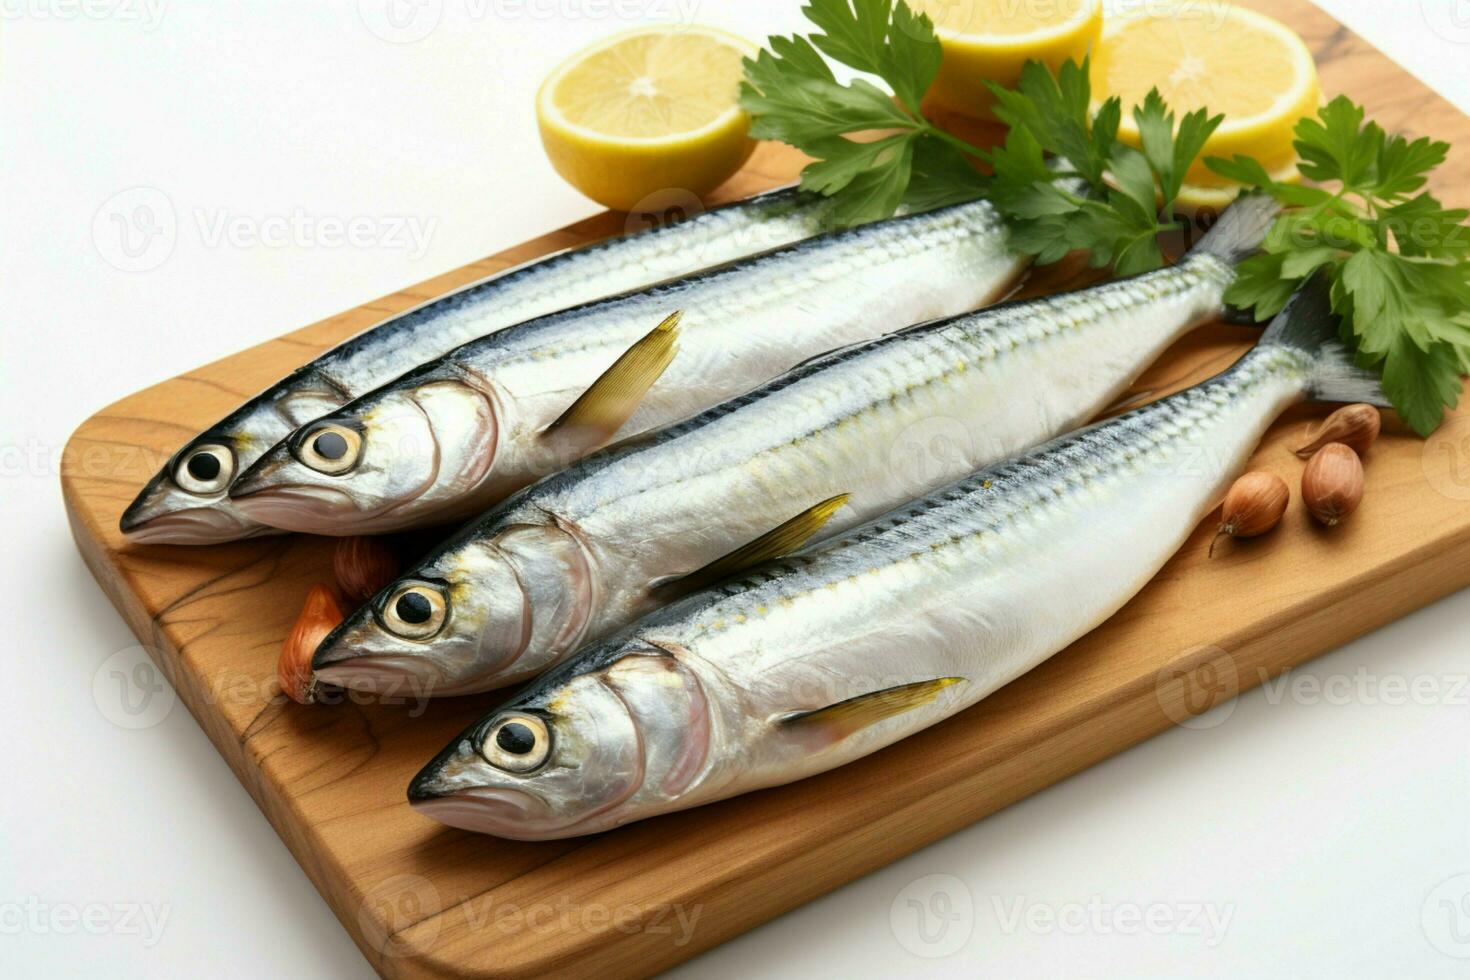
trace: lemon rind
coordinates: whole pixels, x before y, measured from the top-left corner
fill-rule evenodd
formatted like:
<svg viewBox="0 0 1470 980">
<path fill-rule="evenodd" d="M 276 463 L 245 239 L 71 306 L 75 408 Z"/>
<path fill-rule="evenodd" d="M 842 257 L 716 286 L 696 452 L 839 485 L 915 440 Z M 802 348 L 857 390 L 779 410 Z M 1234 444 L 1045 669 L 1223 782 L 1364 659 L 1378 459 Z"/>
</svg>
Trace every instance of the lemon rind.
<svg viewBox="0 0 1470 980">
<path fill-rule="evenodd" d="M 959 42 L 979 49 L 1005 51 L 1036 46 L 1071 37 L 1097 20 L 1106 20 L 1102 16 L 1102 0 L 1091 0 L 1090 4 L 1080 7 L 1076 16 L 1058 23 L 1022 34 L 976 34 L 947 29 L 936 23 L 934 27 L 935 34 L 943 41 Z"/>
<path fill-rule="evenodd" d="M 746 39 L 720 29 L 702 26 L 673 28 L 666 26 L 644 26 L 617 33 L 574 53 L 562 62 L 543 80 L 536 94 L 536 107 L 543 123 L 551 126 L 576 139 L 609 147 L 676 147 L 697 142 L 729 129 L 743 119 L 744 113 L 736 103 L 699 128 L 660 136 L 629 136 L 593 129 L 567 119 L 550 95 L 567 72 L 593 54 L 637 36 L 688 33 L 711 38 L 747 56 L 754 56 L 759 49 Z"/>
<path fill-rule="evenodd" d="M 1226 117 L 1212 136 L 1212 140 L 1270 130 L 1283 123 L 1295 107 L 1315 102 L 1313 94 L 1319 83 L 1314 60 L 1309 49 L 1302 38 L 1288 27 L 1275 19 L 1248 8 L 1230 7 L 1223 30 L 1230 19 L 1241 19 L 1283 41 L 1286 48 L 1295 48 L 1298 56 L 1291 61 L 1296 70 L 1293 86 L 1277 98 L 1267 110 L 1248 116 Z M 1148 15 L 1121 16 L 1104 23 L 1103 40 Z M 1120 124 L 1120 135 L 1138 136 L 1136 122 L 1126 113 Z"/>
</svg>

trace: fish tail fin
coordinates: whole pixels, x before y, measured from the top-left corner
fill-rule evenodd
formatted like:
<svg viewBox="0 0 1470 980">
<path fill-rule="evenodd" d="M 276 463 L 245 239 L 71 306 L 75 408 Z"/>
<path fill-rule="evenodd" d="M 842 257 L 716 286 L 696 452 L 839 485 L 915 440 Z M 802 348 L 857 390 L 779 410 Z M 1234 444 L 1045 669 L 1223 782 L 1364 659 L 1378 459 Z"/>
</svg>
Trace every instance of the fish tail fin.
<svg viewBox="0 0 1470 980">
<path fill-rule="evenodd" d="M 1280 209 L 1279 203 L 1269 196 L 1258 193 L 1240 195 L 1218 218 L 1205 234 L 1189 251 L 1190 256 L 1211 255 L 1233 266 L 1255 252 L 1260 246 Z"/>
<path fill-rule="evenodd" d="M 1307 355 L 1311 361 L 1309 399 L 1324 402 L 1363 402 L 1382 407 L 1389 407 L 1376 372 L 1358 366 L 1340 336 L 1340 318 L 1332 312 L 1329 278 L 1319 271 L 1305 283 L 1269 324 L 1260 341 L 1260 345 L 1286 347 Z"/>
</svg>

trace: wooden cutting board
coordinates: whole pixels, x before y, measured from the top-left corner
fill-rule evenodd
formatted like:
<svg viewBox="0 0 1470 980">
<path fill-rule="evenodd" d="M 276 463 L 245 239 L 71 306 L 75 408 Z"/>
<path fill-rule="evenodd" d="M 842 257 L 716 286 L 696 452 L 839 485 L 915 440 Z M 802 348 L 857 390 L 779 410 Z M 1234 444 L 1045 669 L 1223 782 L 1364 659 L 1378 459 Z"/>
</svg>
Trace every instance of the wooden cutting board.
<svg viewBox="0 0 1470 980">
<path fill-rule="evenodd" d="M 304 708 L 281 698 L 272 679 L 277 652 L 310 584 L 330 580 L 331 541 L 295 536 L 196 549 L 128 546 L 116 530 L 119 514 L 154 468 L 195 432 L 315 353 L 385 317 L 519 261 L 623 230 L 622 217 L 603 214 L 129 396 L 84 422 L 66 448 L 61 482 L 77 544 L 95 576 L 376 969 L 386 976 L 640 975 L 671 966 L 1069 775 L 1291 667 L 1470 583 L 1470 415 L 1461 410 L 1426 443 L 1392 420 L 1367 460 L 1368 493 L 1353 521 L 1331 532 L 1311 524 L 1298 499 L 1275 534 L 1253 542 L 1225 544 L 1213 560 L 1205 559 L 1212 526 L 1202 525 L 1156 580 L 1104 627 L 962 715 L 865 760 L 801 783 L 575 841 L 519 844 L 446 829 L 409 811 L 404 794 L 408 780 L 426 759 L 496 700 L 493 696 L 435 702 L 422 711 L 366 703 Z M 1470 204 L 1470 121 L 1357 37 L 1303 0 L 1265 5 L 1304 35 L 1319 59 L 1325 91 L 1351 93 L 1389 128 L 1451 140 L 1458 147 L 1436 191 L 1453 204 Z M 1174 349 L 1138 383 L 1150 395 L 1177 389 L 1225 367 L 1246 348 L 1253 330 L 1220 326 L 1203 329 Z M 1287 452 L 1321 410 L 1295 411 L 1274 426 L 1252 465 L 1277 472 L 1296 490 L 1301 464 Z M 792 178 L 802 162 L 794 150 L 765 145 L 721 196 L 737 197 Z"/>
</svg>

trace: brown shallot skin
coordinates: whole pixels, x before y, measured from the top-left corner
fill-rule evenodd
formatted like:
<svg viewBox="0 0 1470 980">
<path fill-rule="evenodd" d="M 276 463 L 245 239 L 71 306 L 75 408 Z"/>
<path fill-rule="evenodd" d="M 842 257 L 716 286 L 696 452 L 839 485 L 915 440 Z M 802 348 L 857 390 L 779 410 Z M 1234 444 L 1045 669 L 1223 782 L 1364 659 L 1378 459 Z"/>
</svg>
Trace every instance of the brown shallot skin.
<svg viewBox="0 0 1470 980">
<path fill-rule="evenodd" d="M 370 536 L 353 536 L 338 539 L 334 550 L 333 563 L 334 575 L 341 592 L 348 600 L 359 603 L 366 601 L 397 578 L 401 571 L 402 565 L 394 551 L 383 538 Z"/>
<path fill-rule="evenodd" d="M 304 705 L 315 701 L 315 684 L 311 664 L 314 651 L 328 633 L 346 617 L 330 588 L 322 583 L 311 587 L 302 610 L 283 644 L 277 666 L 277 676 L 283 692 L 294 701 Z"/>
<path fill-rule="evenodd" d="M 1335 526 L 1357 509 L 1363 497 L 1365 486 L 1364 470 L 1359 456 L 1349 446 L 1339 443 L 1328 443 L 1314 454 L 1303 471 L 1301 487 L 1303 499 L 1311 515 L 1324 525 Z"/>
<path fill-rule="evenodd" d="M 1293 451 L 1301 458 L 1307 459 L 1328 443 L 1342 443 L 1360 456 L 1365 453 L 1375 440 L 1381 430 L 1381 414 L 1376 406 L 1360 403 L 1343 406 L 1327 417 L 1308 443 Z"/>
<path fill-rule="evenodd" d="M 1289 490 L 1284 480 L 1274 474 L 1262 471 L 1251 471 L 1238 478 L 1228 491 L 1222 507 L 1222 518 L 1217 533 L 1210 546 L 1209 555 L 1213 555 L 1215 544 L 1221 535 L 1237 538 L 1254 537 L 1268 532 L 1278 524 L 1285 512 L 1290 498 Z"/>
</svg>

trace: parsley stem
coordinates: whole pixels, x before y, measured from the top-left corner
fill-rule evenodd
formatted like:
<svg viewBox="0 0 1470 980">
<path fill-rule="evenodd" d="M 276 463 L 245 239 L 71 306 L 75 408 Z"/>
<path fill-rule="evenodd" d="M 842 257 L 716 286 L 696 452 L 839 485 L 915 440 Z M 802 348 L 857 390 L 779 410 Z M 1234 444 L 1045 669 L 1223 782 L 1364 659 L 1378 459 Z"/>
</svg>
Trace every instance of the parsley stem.
<svg viewBox="0 0 1470 980">
<path fill-rule="evenodd" d="M 934 125 L 926 120 L 922 120 L 923 126 L 922 131 L 928 135 L 932 135 L 949 144 L 967 155 L 986 161 L 990 160 L 990 153 Z"/>
</svg>

